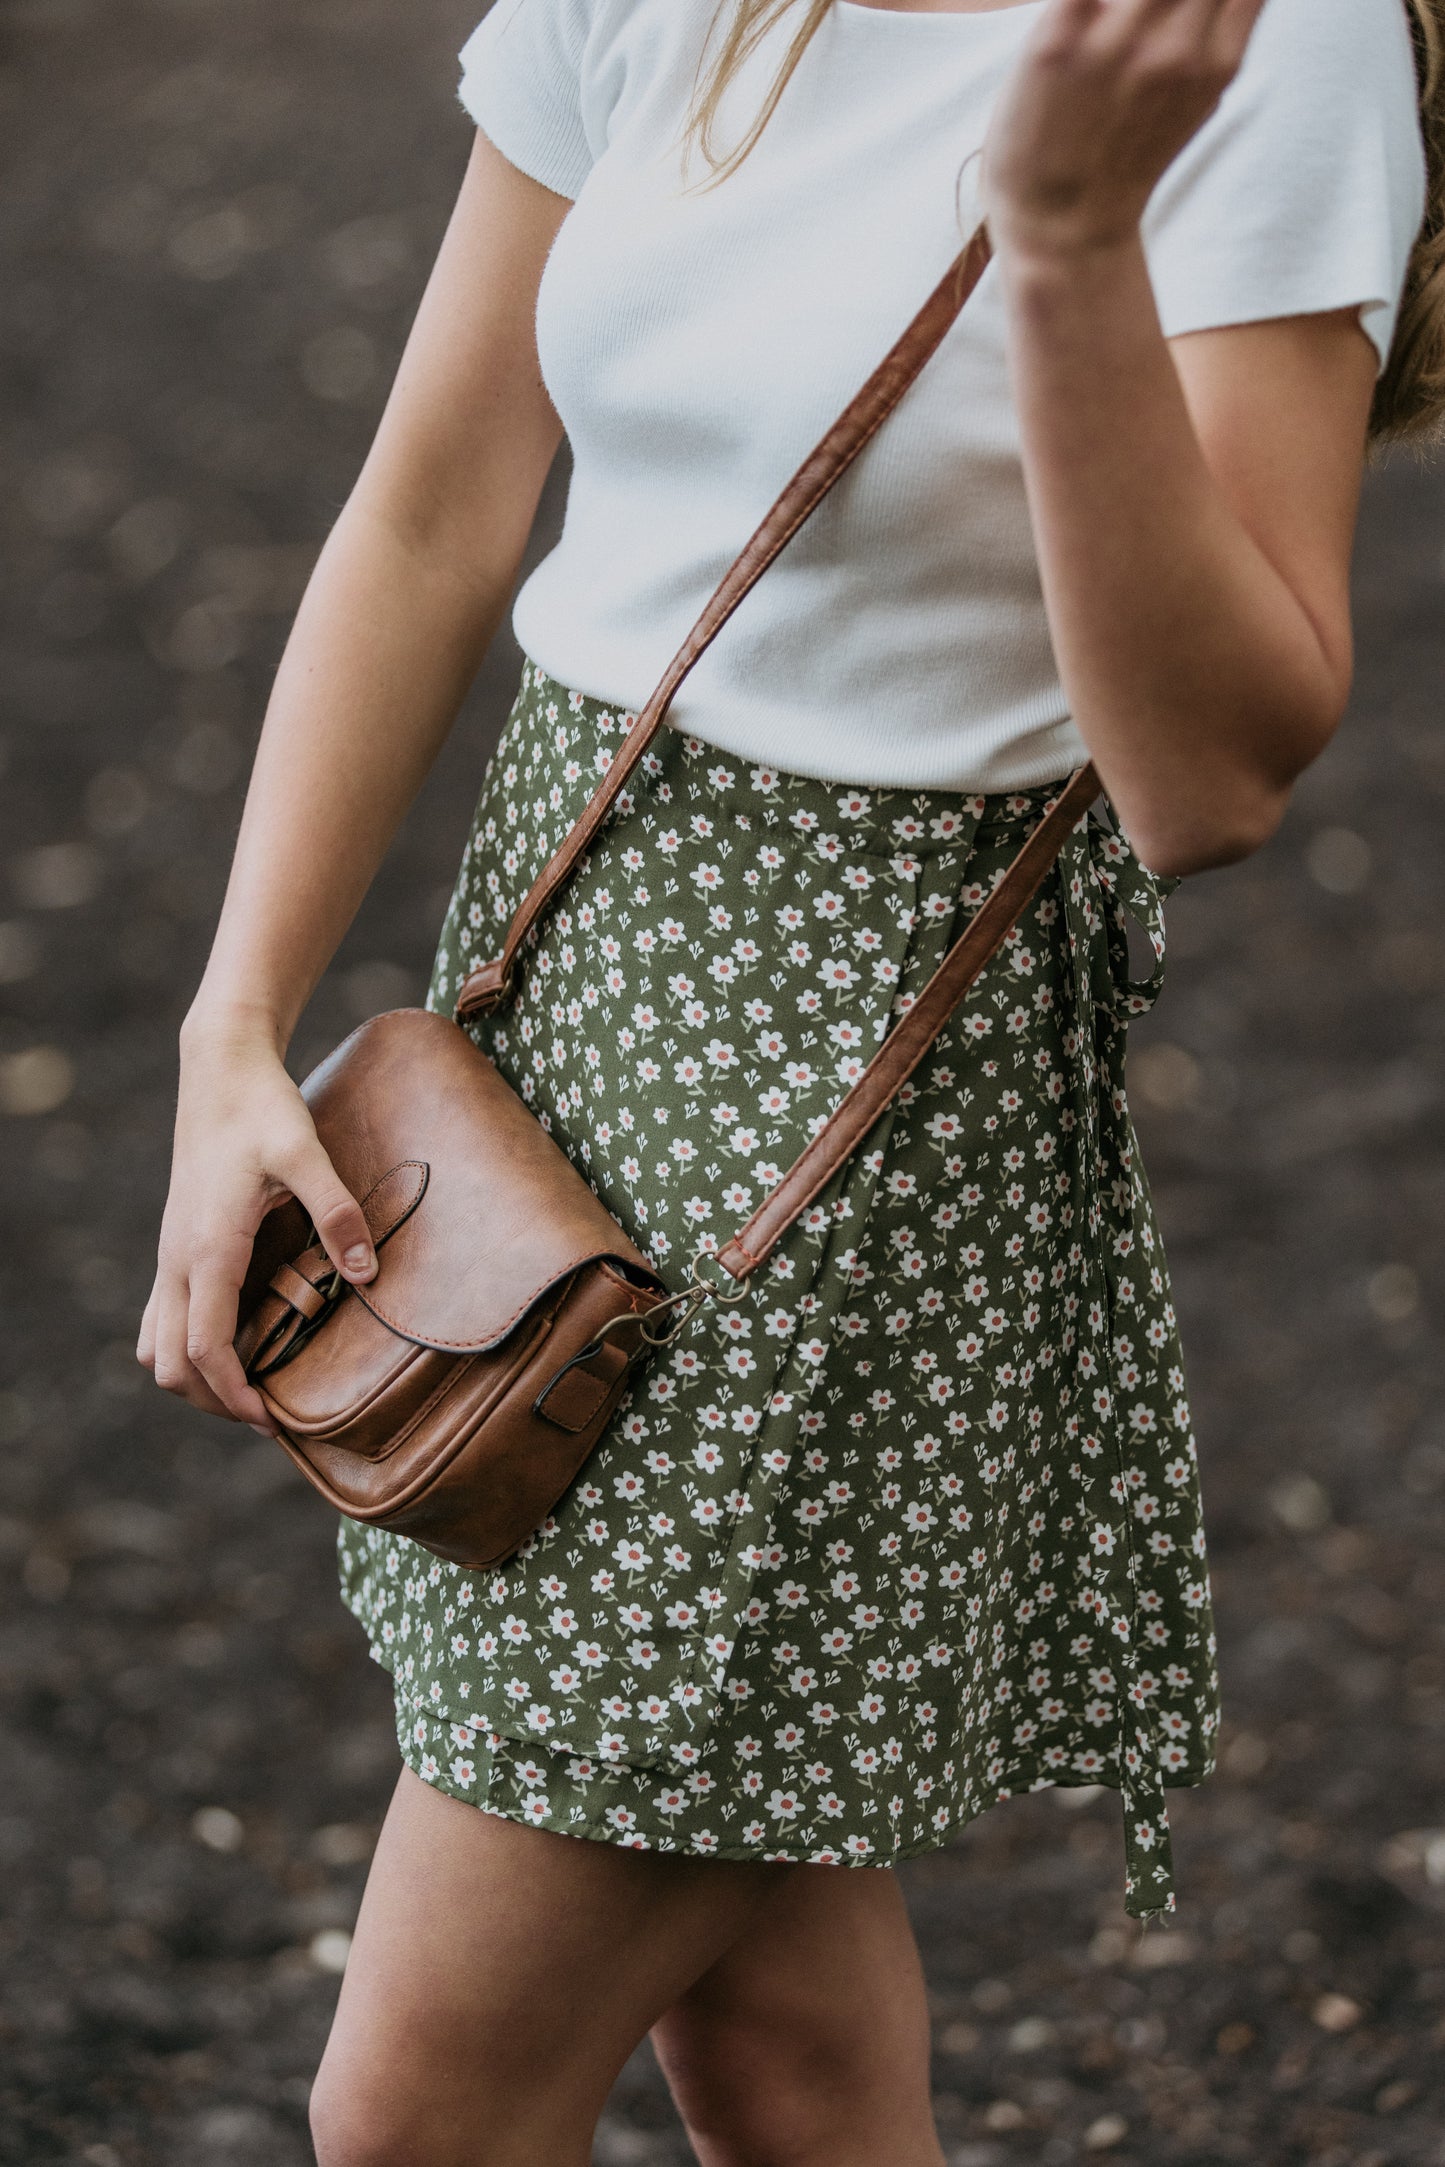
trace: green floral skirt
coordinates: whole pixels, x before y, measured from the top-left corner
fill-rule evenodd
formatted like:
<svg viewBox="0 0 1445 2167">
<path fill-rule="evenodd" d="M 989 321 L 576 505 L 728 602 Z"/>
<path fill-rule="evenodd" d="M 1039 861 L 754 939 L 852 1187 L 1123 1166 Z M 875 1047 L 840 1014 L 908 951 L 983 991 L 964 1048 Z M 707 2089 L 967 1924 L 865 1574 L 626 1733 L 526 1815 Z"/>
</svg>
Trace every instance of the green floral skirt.
<svg viewBox="0 0 1445 2167">
<path fill-rule="evenodd" d="M 577 1482 L 519 1555 L 499 1572 L 465 1572 L 405 1539 L 342 1522 L 343 1593 L 394 1680 L 403 1755 L 425 1781 L 511 1820 L 616 1844 L 731 1858 L 883 1865 L 938 1846 L 993 1802 L 1042 1786 L 1110 1784 L 1123 1793 L 1127 1908 L 1142 1917 L 1174 1908 L 1164 1790 L 1209 1774 L 1219 1713 L 1195 1448 L 1167 1271 L 1123 1091 L 1126 1023 L 1154 1000 L 1162 962 L 1161 888 L 1105 819 L 1091 813 L 1011 938 L 893 1107 L 749 1286 L 714 1303 L 642 1374 Z M 804 1146 L 996 881 L 1050 793 L 988 796 L 847 787 L 740 763 L 668 729 L 538 939 L 512 1008 L 475 1026 L 478 1041 L 662 1272 L 680 1287 L 695 1255 L 721 1245 Z M 487 776 L 436 959 L 429 1002 L 446 1010 L 564 833 L 633 719 L 528 666 Z M 1149 934 L 1155 974 L 1131 983 L 1125 913 Z"/>
</svg>

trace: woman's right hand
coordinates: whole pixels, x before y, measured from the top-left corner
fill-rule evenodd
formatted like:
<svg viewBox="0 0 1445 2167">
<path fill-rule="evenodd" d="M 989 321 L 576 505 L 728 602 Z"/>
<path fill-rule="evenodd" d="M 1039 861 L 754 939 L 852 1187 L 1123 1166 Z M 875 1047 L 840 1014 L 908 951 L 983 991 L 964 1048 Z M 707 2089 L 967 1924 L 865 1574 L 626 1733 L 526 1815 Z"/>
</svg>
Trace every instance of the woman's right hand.
<svg viewBox="0 0 1445 2167">
<path fill-rule="evenodd" d="M 182 1035 L 180 1086 L 170 1186 L 160 1236 L 157 1274 L 141 1325 L 136 1357 L 161 1386 L 208 1412 L 247 1422 L 268 1435 L 276 1433 L 261 1396 L 247 1381 L 234 1348 L 239 1294 L 259 1225 L 271 1209 L 293 1197 L 308 1212 L 334 1266 L 352 1283 L 363 1284 L 377 1272 L 372 1241 L 359 1205 L 337 1176 L 297 1087 L 285 1069 L 272 1033 L 250 1020 L 189 1021 Z"/>
</svg>

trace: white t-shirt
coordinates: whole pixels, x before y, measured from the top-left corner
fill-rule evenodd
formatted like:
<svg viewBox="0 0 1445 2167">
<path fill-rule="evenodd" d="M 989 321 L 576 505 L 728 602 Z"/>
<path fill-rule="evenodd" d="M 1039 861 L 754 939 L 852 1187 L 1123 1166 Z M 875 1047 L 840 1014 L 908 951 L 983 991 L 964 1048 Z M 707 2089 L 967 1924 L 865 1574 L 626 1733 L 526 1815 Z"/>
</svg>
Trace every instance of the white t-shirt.
<svg viewBox="0 0 1445 2167">
<path fill-rule="evenodd" d="M 498 0 L 462 50 L 464 107 L 510 161 L 573 202 L 547 259 L 536 306 L 541 368 L 575 458 L 561 540 L 519 589 L 512 622 L 521 646 L 564 685 L 639 710 L 718 580 L 779 489 L 914 313 L 977 220 L 976 160 L 995 97 L 1043 1 L 978 13 L 904 13 L 835 0 L 748 158 L 714 188 L 681 194 L 678 139 L 714 0 Z M 903 402 L 728 623 L 678 694 L 670 720 L 736 757 L 860 784 L 999 791 L 1056 779 L 1085 756 L 1057 674 L 1026 503 L 995 266 Z M 1383 359 L 1425 202 L 1416 84 L 1403 0 L 1268 0 L 1240 74 L 1210 121 L 1165 176 L 1147 212 L 1145 246 L 1167 335 L 1222 325 L 1356 305 Z M 730 148 L 757 114 L 798 11 L 790 8 L 728 92 L 718 142 Z"/>
</svg>

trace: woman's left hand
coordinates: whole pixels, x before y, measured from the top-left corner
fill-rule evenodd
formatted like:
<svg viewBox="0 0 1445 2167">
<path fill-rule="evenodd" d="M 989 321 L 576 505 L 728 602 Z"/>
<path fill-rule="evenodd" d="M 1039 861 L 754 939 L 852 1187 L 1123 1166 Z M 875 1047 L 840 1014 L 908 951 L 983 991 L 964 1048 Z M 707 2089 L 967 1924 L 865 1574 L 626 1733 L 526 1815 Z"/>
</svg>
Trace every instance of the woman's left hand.
<svg viewBox="0 0 1445 2167">
<path fill-rule="evenodd" d="M 998 99 L 984 153 L 984 198 L 994 242 L 1017 249 L 1070 253 L 1114 245 L 1137 234 L 1146 203 L 1162 175 L 1214 110 L 1239 67 L 1265 0 L 1053 0 Z"/>
</svg>

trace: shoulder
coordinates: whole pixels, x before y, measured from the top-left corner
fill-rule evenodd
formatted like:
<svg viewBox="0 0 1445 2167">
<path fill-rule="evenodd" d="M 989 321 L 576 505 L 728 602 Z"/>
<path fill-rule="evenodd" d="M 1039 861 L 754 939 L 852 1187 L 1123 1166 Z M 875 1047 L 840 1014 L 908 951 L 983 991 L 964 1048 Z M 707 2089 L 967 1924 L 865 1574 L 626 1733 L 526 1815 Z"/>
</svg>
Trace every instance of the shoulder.
<svg viewBox="0 0 1445 2167">
<path fill-rule="evenodd" d="M 1220 324 L 1358 305 L 1383 360 L 1392 336 L 1407 267 L 1425 213 L 1426 175 L 1413 44 L 1405 0 L 1266 0 L 1241 68 L 1211 118 L 1164 176 L 1149 206 L 1144 232 L 1166 329 L 1172 334 Z"/>
<path fill-rule="evenodd" d="M 496 0 L 461 47 L 458 97 L 468 115 L 512 163 L 561 195 L 575 198 L 596 157 L 588 111 L 587 84 L 593 71 L 598 40 L 606 38 L 608 21 L 640 0 Z"/>
<path fill-rule="evenodd" d="M 1406 146 L 1419 139 L 1419 88 L 1407 0 L 1266 0 L 1232 96 L 1239 108 L 1268 109 L 1296 117 L 1302 129 L 1318 128 L 1346 113 L 1388 129 Z"/>
<path fill-rule="evenodd" d="M 527 61 L 549 60 L 575 71 L 603 14 L 619 0 L 495 0 L 461 47 L 462 95 L 465 103 L 469 82 L 487 69 Z"/>
<path fill-rule="evenodd" d="M 662 36 L 696 11 L 692 6 L 670 4 L 670 0 L 496 0 L 460 49 L 463 80 L 480 66 L 514 53 L 542 56 L 569 73 L 581 74 L 620 43 Z"/>
<path fill-rule="evenodd" d="M 1422 197 L 1424 164 L 1419 112 L 1419 88 L 1406 0 L 1266 0 L 1239 72 L 1213 116 L 1164 179 L 1159 206 L 1227 158 L 1240 175 L 1265 184 L 1266 195 L 1298 186 L 1297 161 L 1316 172 L 1369 157 L 1414 197 Z"/>
<path fill-rule="evenodd" d="M 461 48 L 460 100 L 469 115 L 511 160 L 560 193 L 575 196 L 606 143 L 612 113 L 634 75 L 651 76 L 696 36 L 699 13 L 708 0 L 496 0 Z"/>
<path fill-rule="evenodd" d="M 1411 47 L 1408 0 L 1265 0 L 1253 41 L 1255 52 L 1263 51 L 1272 41 L 1297 42 L 1302 39 L 1333 51 L 1343 44 L 1361 52 L 1373 45 L 1387 44 L 1408 54 Z"/>
<path fill-rule="evenodd" d="M 1263 78 L 1280 65 L 1302 72 L 1311 80 L 1342 79 L 1362 83 L 1361 70 L 1366 79 L 1406 88 L 1413 99 L 1417 91 L 1408 0 L 1266 0 L 1245 60 L 1242 76 Z"/>
</svg>

